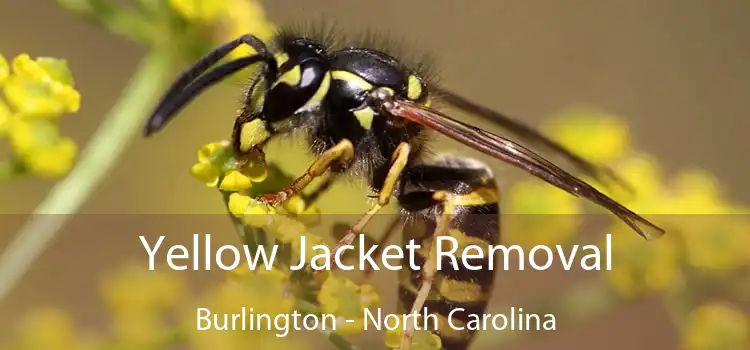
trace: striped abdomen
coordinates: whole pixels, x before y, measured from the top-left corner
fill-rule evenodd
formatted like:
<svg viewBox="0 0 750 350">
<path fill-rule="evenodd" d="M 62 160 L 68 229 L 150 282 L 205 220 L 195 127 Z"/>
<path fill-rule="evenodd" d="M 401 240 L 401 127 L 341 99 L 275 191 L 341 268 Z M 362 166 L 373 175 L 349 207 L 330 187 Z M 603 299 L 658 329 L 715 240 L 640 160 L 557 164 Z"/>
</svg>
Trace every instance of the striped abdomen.
<svg viewBox="0 0 750 350">
<path fill-rule="evenodd" d="M 489 262 L 488 255 L 489 246 L 498 244 L 500 235 L 499 208 L 499 194 L 489 170 L 463 158 L 454 158 L 450 162 L 420 167 L 409 172 L 398 198 L 410 217 L 404 231 L 404 245 L 413 238 L 420 248 L 413 259 L 417 266 L 423 266 L 433 243 L 436 225 L 446 211 L 454 213 L 449 232 L 443 233 L 454 240 L 443 240 L 442 247 L 443 252 L 451 251 L 455 241 L 458 247 L 453 254 L 456 258 L 455 266 L 451 257 L 442 256 L 440 269 L 436 274 L 431 292 L 425 303 L 426 312 L 436 315 L 431 320 L 437 319 L 437 333 L 441 338 L 445 350 L 467 349 L 475 333 L 465 328 L 471 314 L 480 318 L 487 308 L 494 281 L 494 273 L 488 269 Z M 409 269 L 408 261 L 411 257 L 407 256 L 399 278 L 399 312 L 409 312 L 414 302 L 417 290 L 421 284 L 420 272 Z M 467 259 L 469 266 L 483 266 L 477 270 L 470 270 L 464 265 L 461 253 L 468 244 L 478 247 L 485 253 L 483 258 Z M 445 202 L 428 201 L 437 191 L 449 194 Z M 469 255 L 477 256 L 477 249 L 469 250 Z M 433 324 L 429 322 L 429 328 L 434 328 Z"/>
</svg>

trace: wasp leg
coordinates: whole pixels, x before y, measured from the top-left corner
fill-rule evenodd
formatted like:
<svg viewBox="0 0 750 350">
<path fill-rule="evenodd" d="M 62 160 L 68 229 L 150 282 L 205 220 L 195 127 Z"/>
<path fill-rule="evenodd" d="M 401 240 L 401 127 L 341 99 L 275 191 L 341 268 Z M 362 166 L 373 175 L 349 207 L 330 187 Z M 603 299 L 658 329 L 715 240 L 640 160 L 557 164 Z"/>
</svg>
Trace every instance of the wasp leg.
<svg viewBox="0 0 750 350">
<path fill-rule="evenodd" d="M 417 292 L 410 314 L 416 314 L 423 308 L 428 297 L 432 289 L 437 270 L 437 246 L 436 242 L 438 237 L 446 235 L 454 215 L 454 207 L 453 203 L 447 200 L 445 192 L 436 192 L 433 199 L 443 202 L 443 212 L 438 220 L 436 228 L 433 234 L 433 241 L 430 247 L 427 259 L 422 267 L 421 280 L 421 284 Z M 401 343 L 400 350 L 409 350 L 411 345 L 415 329 L 415 323 L 409 322 L 406 326 Z"/>
<path fill-rule="evenodd" d="M 384 248 L 384 244 L 388 241 L 397 230 L 401 223 L 401 217 L 396 217 L 389 225 L 382 237 L 376 241 L 377 247 L 373 254 L 374 259 L 378 259 L 381 255 Z M 374 271 L 370 265 L 367 265 L 363 272 L 363 276 L 361 278 L 360 284 L 366 283 L 369 279 Z"/>
<path fill-rule="evenodd" d="M 322 182 L 313 190 L 308 193 L 302 194 L 304 201 L 307 206 L 311 206 L 323 195 L 331 188 L 340 177 L 340 173 L 334 172 L 327 172 L 326 176 Z"/>
<path fill-rule="evenodd" d="M 336 248 L 332 252 L 331 259 L 335 253 L 341 246 L 351 244 L 359 233 L 363 231 L 364 228 L 374 215 L 375 215 L 384 207 L 389 204 L 396 185 L 401 175 L 407 164 L 411 150 L 411 146 L 407 143 L 401 143 L 394 152 L 391 164 L 382 187 L 378 194 L 377 202 L 349 231 L 337 244 Z"/>
<path fill-rule="evenodd" d="M 354 150 L 353 145 L 349 140 L 345 139 L 323 153 L 310 165 L 305 174 L 298 178 L 290 185 L 278 193 L 272 194 L 267 194 L 260 196 L 260 200 L 271 205 L 276 205 L 301 192 L 315 179 L 325 174 L 335 163 L 346 162 L 353 158 Z"/>
<path fill-rule="evenodd" d="M 472 317 L 481 317 L 488 304 L 495 278 L 489 248 L 500 240 L 500 192 L 497 188 L 491 170 L 480 162 L 466 157 L 446 156 L 425 164 L 417 165 L 407 168 L 401 178 L 398 200 L 404 214 L 408 216 L 403 232 L 403 244 L 416 243 L 420 248 L 415 251 L 407 251 L 399 276 L 399 312 L 419 315 L 420 323 L 407 322 L 401 345 L 403 349 L 410 349 L 415 330 L 430 330 L 440 337 L 444 350 L 466 350 L 471 344 L 475 331 L 467 329 L 466 325 Z M 479 256 L 475 254 L 465 255 L 460 247 L 470 247 L 479 249 L 484 253 Z M 451 237 L 441 242 L 440 250 L 454 252 L 453 257 L 437 254 L 439 237 Z M 460 324 L 464 329 L 454 327 Z"/>
</svg>

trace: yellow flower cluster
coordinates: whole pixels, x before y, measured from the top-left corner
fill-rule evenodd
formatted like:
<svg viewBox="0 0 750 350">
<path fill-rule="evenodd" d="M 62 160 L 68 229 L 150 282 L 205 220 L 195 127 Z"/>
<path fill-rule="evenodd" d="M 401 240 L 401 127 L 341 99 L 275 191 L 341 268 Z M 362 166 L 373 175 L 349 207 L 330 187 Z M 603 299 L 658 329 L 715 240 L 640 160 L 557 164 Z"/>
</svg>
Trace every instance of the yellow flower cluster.
<svg viewBox="0 0 750 350">
<path fill-rule="evenodd" d="M 715 272 L 722 272 L 747 266 L 750 262 L 750 237 L 745 232 L 750 222 L 746 216 L 733 214 L 742 213 L 743 209 L 728 202 L 722 195 L 716 180 L 707 172 L 692 170 L 683 171 L 670 178 L 661 173 L 658 162 L 650 156 L 634 149 L 627 125 L 621 118 L 598 111 L 573 110 L 553 118 L 545 127 L 546 132 L 565 146 L 595 162 L 613 165 L 613 170 L 627 181 L 635 191 L 634 196 L 614 187 L 600 188 L 626 206 L 666 229 L 668 235 L 658 240 L 647 242 L 636 235 L 622 223 L 616 220 L 608 232 L 613 234 L 613 259 L 617 262 L 607 277 L 613 287 L 624 296 L 634 296 L 640 293 L 663 291 L 681 280 L 683 265 Z M 510 206 L 512 211 L 525 213 L 552 212 L 578 214 L 577 199 L 568 202 L 549 194 L 542 194 L 544 184 L 536 186 L 523 182 L 510 191 Z M 562 243 L 567 237 L 556 234 L 546 241 L 533 235 L 525 239 L 534 241 L 529 243 Z M 556 223 L 567 230 L 574 226 L 569 223 Z M 562 192 L 552 187 L 548 192 Z"/>
<path fill-rule="evenodd" d="M 234 314 L 242 312 L 243 306 L 248 313 L 269 315 L 273 319 L 277 315 L 283 315 L 291 313 L 294 309 L 295 299 L 292 293 L 288 274 L 277 269 L 251 271 L 245 268 L 235 270 L 230 273 L 228 281 L 212 289 L 201 298 L 198 306 L 210 309 L 213 314 Z M 203 331 L 196 330 L 195 308 L 191 307 L 185 316 L 185 327 L 189 330 L 187 337 L 190 348 L 199 350 L 206 349 L 238 349 L 252 347 L 279 349 L 299 348 L 300 344 L 295 344 L 293 336 L 277 337 L 278 330 L 259 329 L 244 331 L 240 330 L 232 331 L 209 330 Z"/>
<path fill-rule="evenodd" d="M 36 310 L 25 316 L 17 327 L 17 332 L 10 343 L 2 344 L 4 349 L 13 350 L 94 350 L 103 349 L 103 343 L 95 337 L 85 334 L 81 334 L 76 328 L 70 316 L 60 310 L 44 308 Z"/>
<path fill-rule="evenodd" d="M 612 233 L 612 253 L 613 269 L 604 275 L 610 284 L 621 296 L 629 298 L 636 297 L 643 293 L 656 292 L 664 292 L 678 286 L 682 277 L 680 271 L 680 252 L 676 237 L 669 235 L 665 236 L 660 239 L 644 244 L 644 240 L 639 236 L 632 233 L 628 228 L 620 227 Z"/>
<path fill-rule="evenodd" d="M 161 345 L 165 338 L 164 334 L 171 327 L 164 316 L 167 312 L 173 310 L 186 300 L 185 287 L 182 280 L 172 273 L 159 271 L 171 271 L 167 268 L 150 271 L 143 266 L 137 265 L 127 265 L 106 276 L 103 281 L 101 290 L 106 304 L 112 317 L 113 333 L 113 340 L 125 348 L 151 348 Z"/>
<path fill-rule="evenodd" d="M 11 341 L 0 344 L 5 349 L 16 350 L 87 350 L 122 349 L 167 349 L 186 345 L 195 350 L 251 348 L 261 343 L 263 348 L 286 349 L 301 348 L 293 339 L 276 337 L 277 330 L 238 331 L 197 330 L 196 308 L 202 307 L 219 314 L 234 314 L 242 312 L 242 306 L 250 313 L 274 315 L 291 313 L 296 302 L 290 290 L 291 285 L 287 274 L 276 269 L 252 271 L 241 269 L 230 272 L 225 281 L 196 294 L 191 294 L 185 282 L 174 272 L 165 267 L 150 271 L 143 266 L 127 265 L 109 273 L 102 283 L 102 295 L 111 317 L 109 332 L 93 336 L 78 330 L 69 315 L 59 310 L 43 309 L 32 312 L 19 326 L 18 331 Z M 179 317 L 175 323 L 174 316 Z"/>
<path fill-rule="evenodd" d="M 80 107 L 80 95 L 73 86 L 74 82 L 65 60 L 45 57 L 33 59 L 27 54 L 19 54 L 10 63 L 0 54 L 0 87 L 3 93 L 4 99 L 0 98 L 0 136 L 8 140 L 13 151 L 13 159 L 5 160 L 0 178 L 7 178 L 26 173 L 45 178 L 55 178 L 65 175 L 73 165 L 77 151 L 77 145 L 71 138 L 60 135 L 58 122 L 61 115 L 77 112 Z"/>
</svg>

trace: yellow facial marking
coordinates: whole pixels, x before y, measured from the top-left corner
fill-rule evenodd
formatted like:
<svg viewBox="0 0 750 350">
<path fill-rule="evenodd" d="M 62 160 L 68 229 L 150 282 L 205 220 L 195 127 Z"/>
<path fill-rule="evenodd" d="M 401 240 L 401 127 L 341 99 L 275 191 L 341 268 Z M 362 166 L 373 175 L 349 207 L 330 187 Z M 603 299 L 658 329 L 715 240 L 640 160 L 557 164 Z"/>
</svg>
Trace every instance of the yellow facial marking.
<svg viewBox="0 0 750 350">
<path fill-rule="evenodd" d="M 274 55 L 274 57 L 277 62 L 277 66 L 281 66 L 282 65 L 289 60 L 289 57 L 287 53 L 283 52 L 279 52 Z"/>
<path fill-rule="evenodd" d="M 267 139 L 271 136 L 267 129 L 266 129 L 264 121 L 260 119 L 256 119 L 252 121 L 247 123 L 241 126 L 240 137 L 240 150 L 244 151 L 248 151 L 254 147 Z"/>
<path fill-rule="evenodd" d="M 329 90 L 330 86 L 330 81 L 331 79 L 330 74 L 326 74 L 321 84 L 316 92 L 301 109 L 308 108 L 320 104 L 327 94 Z"/>
<path fill-rule="evenodd" d="M 301 79 L 301 69 L 299 65 L 296 65 L 289 70 L 281 74 L 281 75 L 274 84 L 274 86 L 279 85 L 277 84 L 283 83 L 290 86 L 296 86 L 300 83 Z"/>
<path fill-rule="evenodd" d="M 373 89 L 373 85 L 371 84 L 361 77 L 353 73 L 346 71 L 337 70 L 331 72 L 333 80 L 340 80 L 356 84 L 363 90 L 369 90 Z"/>
<path fill-rule="evenodd" d="M 354 111 L 353 113 L 357 119 L 359 123 L 363 128 L 368 130 L 371 128 L 374 117 L 376 113 L 369 107 L 367 107 L 362 109 Z"/>
<path fill-rule="evenodd" d="M 421 82 L 415 75 L 411 75 L 408 77 L 407 92 L 407 97 L 411 100 L 417 100 L 421 96 L 423 91 Z"/>
</svg>

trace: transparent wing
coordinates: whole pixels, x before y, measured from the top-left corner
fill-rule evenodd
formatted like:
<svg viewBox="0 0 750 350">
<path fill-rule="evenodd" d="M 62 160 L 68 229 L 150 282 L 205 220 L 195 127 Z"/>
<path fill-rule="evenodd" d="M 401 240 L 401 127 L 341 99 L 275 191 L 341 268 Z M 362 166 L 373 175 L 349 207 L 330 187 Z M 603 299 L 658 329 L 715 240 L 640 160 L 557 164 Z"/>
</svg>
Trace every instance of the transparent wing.
<svg viewBox="0 0 750 350">
<path fill-rule="evenodd" d="M 472 148 L 522 169 L 551 184 L 576 196 L 583 197 L 607 209 L 619 218 L 647 240 L 663 235 L 665 231 L 578 178 L 572 175 L 538 154 L 517 143 L 510 140 L 454 119 L 439 111 L 405 100 L 397 99 L 383 104 L 383 108 L 391 114 L 425 126 Z"/>
<path fill-rule="evenodd" d="M 610 179 L 631 193 L 634 192 L 631 186 L 623 179 L 610 169 L 590 162 L 526 124 L 469 100 L 455 93 L 440 87 L 432 87 L 440 97 L 440 100 L 451 106 L 484 119 L 501 127 L 518 137 L 518 139 L 527 142 L 532 143 L 536 146 L 540 146 L 551 152 L 562 156 L 587 175 L 600 182 L 606 185 L 605 179 Z"/>
</svg>

